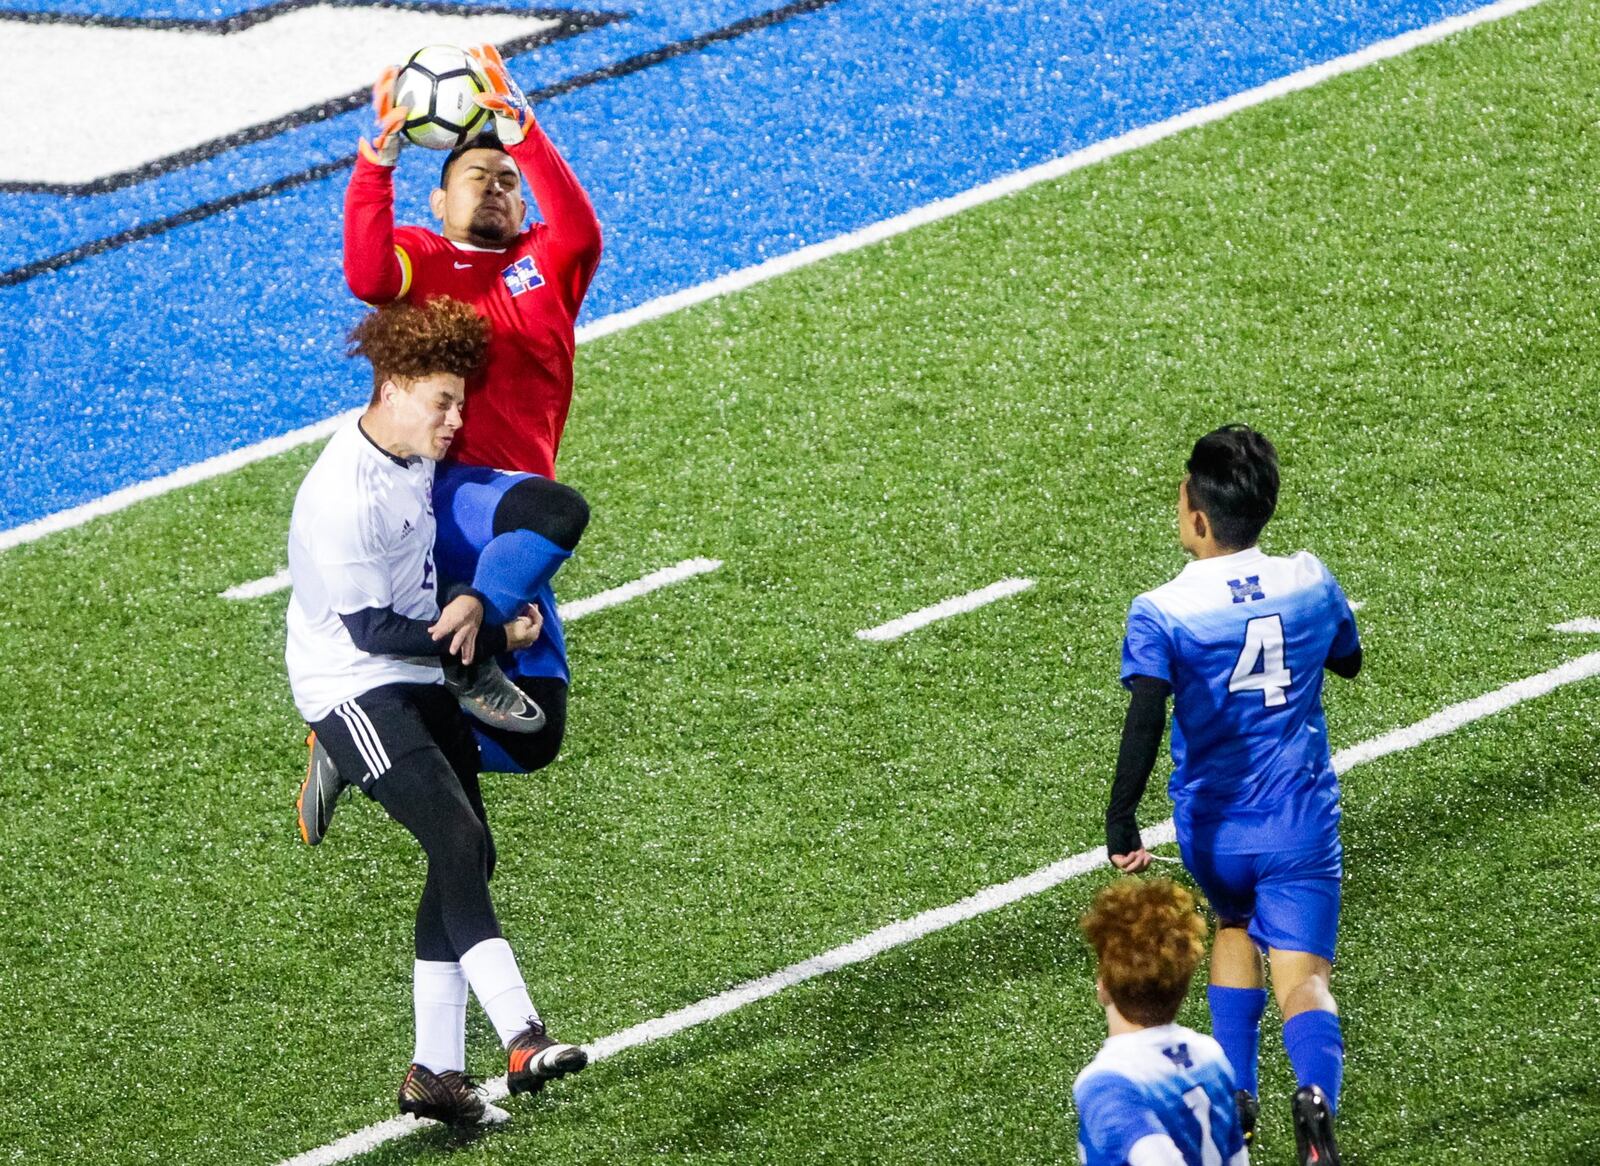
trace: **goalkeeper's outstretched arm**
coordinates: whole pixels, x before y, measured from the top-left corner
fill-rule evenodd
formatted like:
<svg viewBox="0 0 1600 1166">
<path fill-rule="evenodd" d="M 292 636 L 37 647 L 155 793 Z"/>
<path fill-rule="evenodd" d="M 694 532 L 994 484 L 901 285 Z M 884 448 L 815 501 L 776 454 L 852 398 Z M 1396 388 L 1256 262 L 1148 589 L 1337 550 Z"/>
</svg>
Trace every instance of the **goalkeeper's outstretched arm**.
<svg viewBox="0 0 1600 1166">
<path fill-rule="evenodd" d="M 395 68 L 387 69 L 373 87 L 373 104 L 378 126 L 372 140 L 363 138 L 345 195 L 343 264 L 347 284 L 357 299 L 378 306 L 404 296 L 409 290 L 409 273 L 403 253 L 395 245 L 393 171 L 404 136 L 400 131 L 408 110 L 393 105 L 392 96 Z"/>
</svg>

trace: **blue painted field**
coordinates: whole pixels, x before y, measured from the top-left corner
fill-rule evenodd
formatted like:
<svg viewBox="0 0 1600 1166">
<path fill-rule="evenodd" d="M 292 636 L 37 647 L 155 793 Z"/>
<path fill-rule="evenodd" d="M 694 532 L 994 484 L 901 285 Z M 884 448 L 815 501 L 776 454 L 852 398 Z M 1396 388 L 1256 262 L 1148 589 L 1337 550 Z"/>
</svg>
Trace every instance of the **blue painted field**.
<svg viewBox="0 0 1600 1166">
<path fill-rule="evenodd" d="M 585 311 L 590 320 L 856 228 L 1477 5 L 1473 0 L 1224 0 L 1101 4 L 840 0 L 650 63 L 647 57 L 622 75 L 589 80 L 543 102 L 540 117 L 589 187 L 607 232 L 607 252 Z M 257 198 L 253 192 L 349 154 L 368 117 L 355 110 L 105 194 L 0 193 L 0 212 L 11 227 L 0 244 L 0 318 L 6 322 L 0 417 L 15 450 L 0 517 L 3 530 L 334 414 L 365 395 L 341 356 L 341 333 L 358 311 L 338 273 L 342 170 Z M 529 90 L 550 87 L 761 16 L 767 4 L 646 1 L 618 20 L 519 55 L 511 68 Z M 438 156 L 414 150 L 402 159 L 402 218 L 422 219 Z M 48 5 L 48 9 L 130 17 L 198 17 L 197 3 Z M 152 234 L 28 275 L 55 258 L 131 231 Z M 243 204 L 164 230 L 163 220 L 241 195 Z M 204 5 L 208 18 L 252 7 Z M 600 5 L 542 5 L 597 12 Z M 8 10 L 45 9 L 40 0 Z"/>
</svg>

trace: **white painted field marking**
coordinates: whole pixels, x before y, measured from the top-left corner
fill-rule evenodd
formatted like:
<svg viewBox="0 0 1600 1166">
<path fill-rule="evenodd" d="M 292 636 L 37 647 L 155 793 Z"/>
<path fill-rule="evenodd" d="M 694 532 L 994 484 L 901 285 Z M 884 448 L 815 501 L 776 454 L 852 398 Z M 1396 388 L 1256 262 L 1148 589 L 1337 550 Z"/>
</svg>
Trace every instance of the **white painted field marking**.
<svg viewBox="0 0 1600 1166">
<path fill-rule="evenodd" d="M 1581 618 L 1550 626 L 1551 630 L 1564 633 L 1587 634 L 1600 633 L 1600 619 L 1590 618 Z"/>
<path fill-rule="evenodd" d="M 249 600 L 259 598 L 291 587 L 290 572 L 286 569 L 275 574 L 229 588 L 219 594 L 222 598 L 234 600 Z"/>
<path fill-rule="evenodd" d="M 1353 612 L 1358 612 L 1366 605 L 1365 601 L 1357 600 L 1348 601 L 1348 605 Z"/>
<path fill-rule="evenodd" d="M 895 639 L 936 621 L 974 610 L 1003 598 L 1022 592 L 1034 586 L 1032 579 L 1007 578 L 980 589 L 913 612 L 873 628 L 856 631 L 856 637 L 863 640 L 878 642 Z"/>
<path fill-rule="evenodd" d="M 963 900 L 878 929 L 854 941 L 755 980 L 748 981 L 689 1006 L 611 1034 L 587 1046 L 593 1062 L 712 1020 L 816 977 L 859 963 L 929 934 L 1054 888 L 1063 882 L 1109 864 L 1103 846 L 1070 857 L 1010 881 L 988 887 Z M 1547 672 L 1512 683 L 1483 696 L 1448 707 L 1422 721 L 1344 749 L 1333 756 L 1333 765 L 1340 775 L 1365 762 L 1408 749 L 1563 686 L 1600 674 L 1600 651 L 1580 657 Z M 332 1166 L 423 1128 L 411 1118 L 391 1118 L 284 1161 L 280 1166 Z M 1140 832 L 1147 848 L 1175 842 L 1175 827 L 1171 818 Z M 507 1096 L 506 1079 L 500 1076 L 484 1085 L 491 1102 Z"/>
<path fill-rule="evenodd" d="M 120 511 L 138 502 L 229 473 L 259 461 L 330 436 L 365 410 L 358 408 L 251 446 L 189 465 L 158 478 L 123 488 L 90 502 L 52 514 L 0 533 L 0 551 L 39 540 L 51 534 L 80 526 L 95 518 Z"/>
<path fill-rule="evenodd" d="M 600 319 L 577 329 L 577 341 L 581 344 L 751 286 L 838 255 L 848 253 L 1001 198 L 1246 109 L 1397 56 L 1471 28 L 1531 9 L 1544 0 L 1503 0 L 1390 39 L 1149 126 L 1143 127 L 875 224 Z M 233 470 L 332 433 L 345 418 L 339 417 L 224 454 L 184 469 L 0 533 L 0 551 L 76 526 L 140 501 Z"/>
<path fill-rule="evenodd" d="M 718 569 L 723 564 L 719 559 L 693 558 L 648 574 L 636 580 L 582 599 L 558 605 L 558 613 L 564 621 L 571 621 L 644 595 L 681 581 Z M 222 598 L 241 600 L 255 599 L 287 589 L 290 585 L 289 571 L 285 570 L 276 574 L 232 587 L 220 593 Z"/>
<path fill-rule="evenodd" d="M 693 558 L 648 574 L 634 581 L 582 599 L 559 605 L 558 612 L 563 621 L 571 621 L 630 600 L 690 578 L 716 570 L 723 564 L 719 559 Z"/>
<path fill-rule="evenodd" d="M 1109 864 L 1103 847 L 1077 854 L 1010 881 L 986 888 L 965 899 L 888 925 L 834 949 L 651 1020 L 626 1028 L 586 1046 L 593 1063 L 634 1047 L 670 1036 L 720 1017 L 809 980 L 864 961 L 929 934 L 1043 892 L 1077 876 Z M 328 1166 L 352 1158 L 425 1127 L 407 1116 L 384 1120 L 326 1145 L 286 1160 L 279 1166 Z M 1175 841 L 1174 825 L 1170 819 L 1140 833 L 1148 847 Z M 490 1101 L 498 1101 L 509 1094 L 503 1075 L 482 1085 Z"/>
<path fill-rule="evenodd" d="M 1507 685 L 1486 695 L 1450 706 L 1417 723 L 1340 751 L 1333 756 L 1334 767 L 1340 772 L 1387 754 L 1412 748 L 1426 741 L 1452 732 L 1468 724 L 1550 692 L 1559 687 L 1600 674 L 1600 652 L 1594 652 L 1575 659 L 1545 672 Z"/>
<path fill-rule="evenodd" d="M 12 134 L 0 139 L 0 181 L 75 185 L 131 170 L 172 154 L 365 90 L 386 66 L 406 59 L 419 45 L 503 43 L 554 29 L 560 21 L 539 13 L 454 13 L 393 6 L 347 6 L 324 3 L 287 10 L 244 29 L 222 33 L 185 28 L 121 27 L 0 16 L 0 108 L 23 111 L 37 106 L 40 94 L 52 92 L 113 93 L 137 98 L 138 131 L 128 133 L 121 118 L 80 118 L 67 149 L 38 134 Z M 223 93 L 227 100 L 206 100 L 196 95 Z"/>
</svg>

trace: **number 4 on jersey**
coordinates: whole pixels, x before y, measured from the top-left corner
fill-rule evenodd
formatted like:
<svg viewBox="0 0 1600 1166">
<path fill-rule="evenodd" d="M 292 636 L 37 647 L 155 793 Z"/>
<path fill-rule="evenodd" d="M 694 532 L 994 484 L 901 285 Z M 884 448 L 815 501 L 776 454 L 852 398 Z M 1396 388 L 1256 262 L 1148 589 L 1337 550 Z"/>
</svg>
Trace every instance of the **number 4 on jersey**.
<svg viewBox="0 0 1600 1166">
<path fill-rule="evenodd" d="M 1291 673 L 1285 665 L 1283 625 L 1279 614 L 1250 619 L 1246 627 L 1245 643 L 1229 681 L 1229 692 L 1262 691 L 1265 706 L 1269 708 L 1285 705 L 1287 699 L 1285 691 L 1291 683 Z"/>
</svg>

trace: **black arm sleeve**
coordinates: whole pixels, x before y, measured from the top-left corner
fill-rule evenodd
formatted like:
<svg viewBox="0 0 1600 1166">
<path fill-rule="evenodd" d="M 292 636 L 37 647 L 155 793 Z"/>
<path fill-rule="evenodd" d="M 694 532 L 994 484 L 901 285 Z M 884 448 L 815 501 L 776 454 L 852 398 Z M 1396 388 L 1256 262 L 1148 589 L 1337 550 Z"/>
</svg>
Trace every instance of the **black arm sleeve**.
<svg viewBox="0 0 1600 1166">
<path fill-rule="evenodd" d="M 1167 681 L 1136 675 L 1130 680 L 1131 697 L 1125 720 L 1114 781 L 1106 816 L 1108 852 L 1113 855 L 1132 853 L 1142 847 L 1135 817 L 1136 809 L 1143 796 L 1158 753 L 1166 723 L 1166 702 L 1171 689 Z"/>
<path fill-rule="evenodd" d="M 1358 646 L 1352 654 L 1336 659 L 1330 657 L 1326 662 L 1325 666 L 1328 670 L 1345 679 L 1352 679 L 1356 677 L 1362 667 L 1363 657 L 1362 649 Z"/>
<path fill-rule="evenodd" d="M 432 657 L 443 658 L 449 655 L 445 644 L 434 641 L 429 633 L 430 621 L 409 618 L 399 615 L 390 607 L 364 609 L 354 613 L 341 613 L 340 618 L 358 649 L 366 653 L 411 657 Z M 506 640 L 503 625 L 486 625 L 479 629 L 475 651 L 476 660 L 505 652 Z"/>
</svg>

